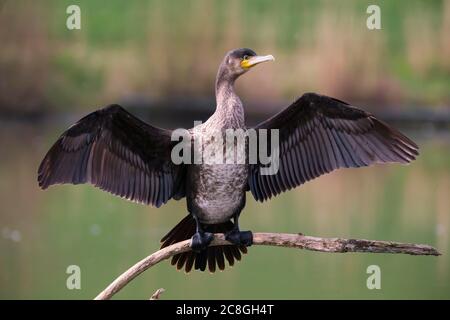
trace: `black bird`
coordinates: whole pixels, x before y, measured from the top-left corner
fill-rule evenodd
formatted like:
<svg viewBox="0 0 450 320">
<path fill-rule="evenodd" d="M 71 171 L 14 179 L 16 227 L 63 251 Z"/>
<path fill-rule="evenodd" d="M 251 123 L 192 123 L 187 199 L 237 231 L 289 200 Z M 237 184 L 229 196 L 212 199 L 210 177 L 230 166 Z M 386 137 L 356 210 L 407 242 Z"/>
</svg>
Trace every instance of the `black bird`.
<svg viewBox="0 0 450 320">
<path fill-rule="evenodd" d="M 163 247 L 191 238 L 193 251 L 176 255 L 172 260 L 172 264 L 188 272 L 193 268 L 204 271 L 208 265 L 210 272 L 225 268 L 225 259 L 232 266 L 252 243 L 252 232 L 240 231 L 238 221 L 241 212 L 245 205 L 246 192 L 250 191 L 254 198 L 261 202 L 339 168 L 361 167 L 379 163 L 408 163 L 418 156 L 418 146 L 398 131 L 366 112 L 337 99 L 313 93 L 306 93 L 281 112 L 253 128 L 257 131 L 263 129 L 279 129 L 279 168 L 276 174 L 266 175 L 260 174 L 265 166 L 262 162 L 226 164 L 175 164 L 171 159 L 171 152 L 176 142 L 171 139 L 172 131 L 151 126 L 138 119 L 118 105 L 112 105 L 87 115 L 62 134 L 43 159 L 38 171 L 39 186 L 44 189 L 54 184 L 70 183 L 74 184 L 89 183 L 113 194 L 133 201 L 158 207 L 170 200 L 186 197 L 188 215 L 166 235 L 161 240 Z M 245 125 L 243 104 L 235 92 L 234 83 L 237 78 L 259 63 L 274 60 L 273 56 L 258 56 L 253 50 L 243 48 L 228 52 L 220 65 L 216 80 L 216 111 L 206 122 L 189 130 L 191 138 L 202 137 L 208 140 L 216 132 L 223 132 L 227 129 L 239 129 L 248 130 Z M 227 238 L 234 245 L 208 247 L 214 233 L 225 233 Z M 267 142 L 271 137 L 271 131 L 268 131 Z"/>
</svg>

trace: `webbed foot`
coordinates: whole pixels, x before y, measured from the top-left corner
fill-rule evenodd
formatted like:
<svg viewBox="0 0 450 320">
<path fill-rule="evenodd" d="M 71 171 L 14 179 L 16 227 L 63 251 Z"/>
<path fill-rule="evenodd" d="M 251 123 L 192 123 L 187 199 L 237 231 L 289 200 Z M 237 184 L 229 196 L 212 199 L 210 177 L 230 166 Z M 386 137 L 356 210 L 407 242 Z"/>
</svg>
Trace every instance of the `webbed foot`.
<svg viewBox="0 0 450 320">
<path fill-rule="evenodd" d="M 206 249 L 211 242 L 213 238 L 213 234 L 208 232 L 197 232 L 192 236 L 191 241 L 191 246 L 192 250 L 196 252 L 200 252 Z"/>
<path fill-rule="evenodd" d="M 234 229 L 230 231 L 225 235 L 226 240 L 236 245 L 252 246 L 253 242 L 253 235 L 251 231 L 240 231 L 236 229 Z"/>
</svg>

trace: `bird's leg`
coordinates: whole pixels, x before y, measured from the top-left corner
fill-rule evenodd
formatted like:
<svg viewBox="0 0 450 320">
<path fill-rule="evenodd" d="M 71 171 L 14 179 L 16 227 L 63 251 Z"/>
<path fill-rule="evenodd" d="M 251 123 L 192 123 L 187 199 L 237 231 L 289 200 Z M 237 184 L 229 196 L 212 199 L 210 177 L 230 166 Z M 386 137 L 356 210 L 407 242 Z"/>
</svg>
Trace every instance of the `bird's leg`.
<svg viewBox="0 0 450 320">
<path fill-rule="evenodd" d="M 199 220 L 195 214 L 193 214 L 194 219 L 196 223 L 196 233 L 192 236 L 191 241 L 191 246 L 192 250 L 196 252 L 200 252 L 206 249 L 211 242 L 213 238 L 213 234 L 208 232 L 204 231 Z"/>
<path fill-rule="evenodd" d="M 240 213 L 238 213 L 234 215 L 234 225 L 233 229 L 226 233 L 225 238 L 230 242 L 236 245 L 252 246 L 253 242 L 253 235 L 251 231 L 240 231 L 239 226 L 239 221 L 238 223 Z"/>
</svg>

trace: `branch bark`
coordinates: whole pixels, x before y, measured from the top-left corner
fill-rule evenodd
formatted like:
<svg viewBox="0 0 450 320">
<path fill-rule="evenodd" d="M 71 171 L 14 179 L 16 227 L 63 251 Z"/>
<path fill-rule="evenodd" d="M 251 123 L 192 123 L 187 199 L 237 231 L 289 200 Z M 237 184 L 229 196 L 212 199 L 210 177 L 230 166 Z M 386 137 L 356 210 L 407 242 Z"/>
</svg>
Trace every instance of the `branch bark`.
<svg viewBox="0 0 450 320">
<path fill-rule="evenodd" d="M 420 244 L 413 244 L 396 242 L 359 239 L 327 238 L 308 236 L 301 234 L 261 233 L 253 233 L 253 245 L 259 245 L 285 247 L 302 249 L 314 251 L 334 253 L 359 252 L 368 253 L 387 253 L 417 255 L 428 255 L 439 256 L 440 254 L 436 249 L 428 245 Z M 138 262 L 126 271 L 115 280 L 94 299 L 97 300 L 104 300 L 109 299 L 135 278 L 146 270 L 160 262 L 180 253 L 190 251 L 190 240 L 185 240 L 159 250 Z M 232 244 L 225 239 L 224 234 L 215 234 L 214 239 L 209 246 L 228 245 Z"/>
</svg>

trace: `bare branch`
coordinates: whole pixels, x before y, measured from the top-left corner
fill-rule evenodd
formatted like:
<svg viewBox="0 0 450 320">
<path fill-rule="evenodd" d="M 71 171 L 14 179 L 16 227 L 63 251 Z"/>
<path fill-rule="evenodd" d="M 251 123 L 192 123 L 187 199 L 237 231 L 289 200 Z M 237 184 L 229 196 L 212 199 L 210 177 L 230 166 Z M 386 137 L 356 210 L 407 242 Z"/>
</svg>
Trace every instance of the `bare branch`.
<svg viewBox="0 0 450 320">
<path fill-rule="evenodd" d="M 262 233 L 253 233 L 253 245 L 260 245 L 286 247 L 333 253 L 359 252 L 368 253 L 387 253 L 417 255 L 428 255 L 439 256 L 440 254 L 436 249 L 428 245 L 403 243 L 398 242 L 357 239 L 326 238 L 307 236 L 300 234 Z M 135 278 L 143 272 L 156 264 L 177 254 L 190 251 L 190 240 L 185 240 L 162 249 L 141 260 L 122 274 L 94 299 L 101 300 L 109 299 Z M 216 234 L 210 246 L 226 245 L 230 245 L 223 234 Z"/>
<path fill-rule="evenodd" d="M 151 296 L 149 300 L 158 300 L 161 294 L 165 292 L 165 289 L 164 288 L 161 288 L 157 289 L 155 293 Z"/>
</svg>

